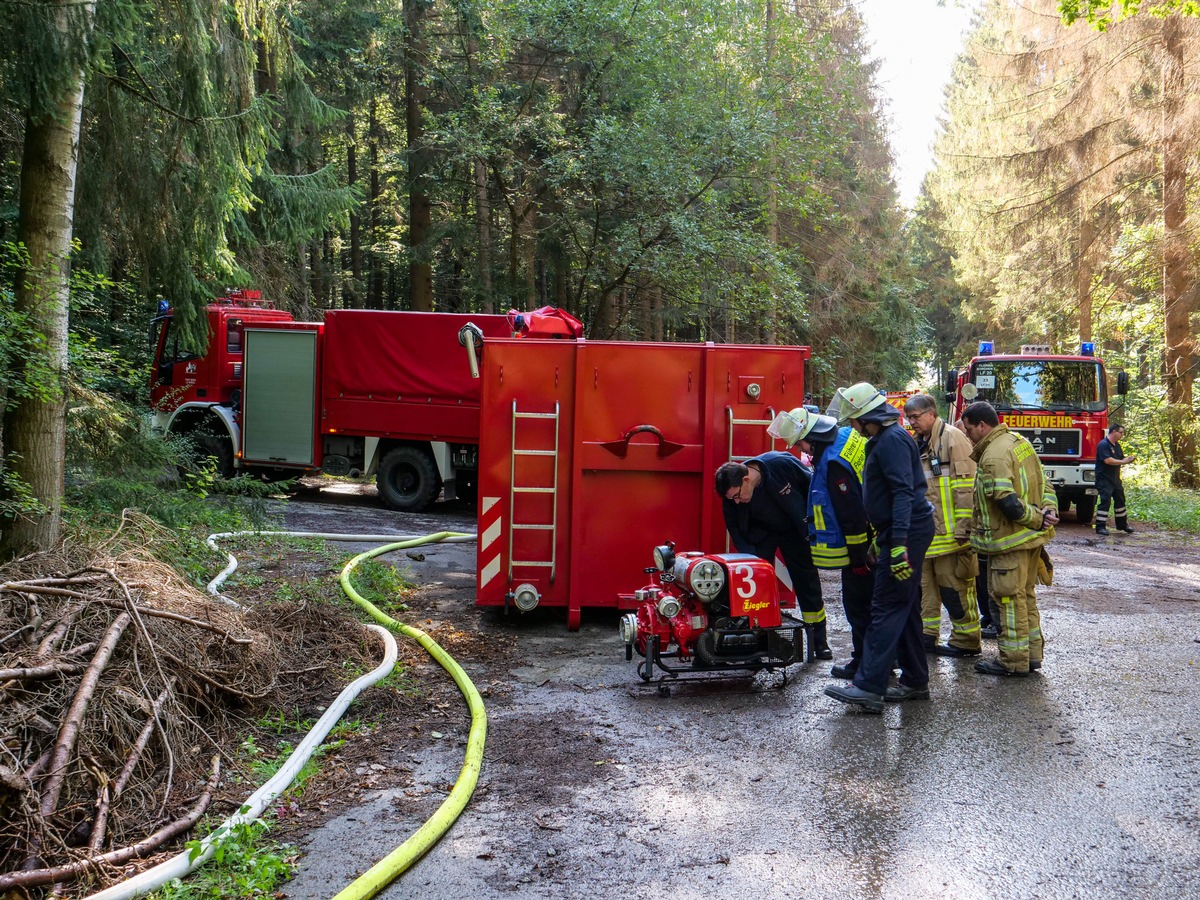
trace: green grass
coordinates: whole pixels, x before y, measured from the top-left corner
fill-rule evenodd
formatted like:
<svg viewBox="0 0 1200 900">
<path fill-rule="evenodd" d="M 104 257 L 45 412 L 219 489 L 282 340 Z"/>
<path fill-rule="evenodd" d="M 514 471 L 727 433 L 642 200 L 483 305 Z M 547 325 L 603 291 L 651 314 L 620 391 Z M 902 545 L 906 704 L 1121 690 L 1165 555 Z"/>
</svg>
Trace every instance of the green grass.
<svg viewBox="0 0 1200 900">
<path fill-rule="evenodd" d="M 295 868 L 296 850 L 291 845 L 276 843 L 267 839 L 269 824 L 261 820 L 235 826 L 215 849 L 213 857 L 185 881 L 176 878 L 151 896 L 160 900 L 223 900 L 227 898 L 273 897 L 279 886 L 291 876 Z M 186 843 L 194 859 L 201 851 L 199 839 Z"/>
<path fill-rule="evenodd" d="M 413 589 L 414 583 L 403 573 L 390 564 L 371 558 L 362 561 L 354 570 L 351 576 L 351 582 L 360 595 L 383 611 L 407 611 L 407 605 L 403 600 L 404 595 Z"/>
<path fill-rule="evenodd" d="M 1125 484 L 1128 511 L 1132 519 L 1153 523 L 1167 529 L 1200 533 L 1200 491 L 1177 489 L 1150 482 L 1146 483 L 1129 483 Z"/>
</svg>

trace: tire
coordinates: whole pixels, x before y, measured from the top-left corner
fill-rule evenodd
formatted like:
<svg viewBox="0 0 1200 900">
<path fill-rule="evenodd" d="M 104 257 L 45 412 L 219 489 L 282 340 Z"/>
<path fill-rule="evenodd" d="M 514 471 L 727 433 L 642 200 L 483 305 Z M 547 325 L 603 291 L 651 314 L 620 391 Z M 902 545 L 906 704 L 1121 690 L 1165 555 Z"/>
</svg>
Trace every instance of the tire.
<svg viewBox="0 0 1200 900">
<path fill-rule="evenodd" d="M 228 437 L 202 432 L 191 435 L 198 452 L 197 457 L 201 462 L 207 458 L 214 461 L 217 474 L 222 478 L 232 478 L 234 474 L 234 461 L 232 444 Z"/>
<path fill-rule="evenodd" d="M 380 498 L 387 508 L 398 511 L 419 512 L 429 507 L 436 499 L 441 489 L 441 482 L 435 463 L 429 454 L 420 448 L 409 445 L 394 448 L 385 455 L 380 463 L 376 478 Z"/>
<path fill-rule="evenodd" d="M 1097 502 L 1096 496 L 1086 495 L 1077 498 L 1075 502 L 1076 514 L 1076 521 L 1081 524 L 1088 524 L 1092 522 Z"/>
</svg>

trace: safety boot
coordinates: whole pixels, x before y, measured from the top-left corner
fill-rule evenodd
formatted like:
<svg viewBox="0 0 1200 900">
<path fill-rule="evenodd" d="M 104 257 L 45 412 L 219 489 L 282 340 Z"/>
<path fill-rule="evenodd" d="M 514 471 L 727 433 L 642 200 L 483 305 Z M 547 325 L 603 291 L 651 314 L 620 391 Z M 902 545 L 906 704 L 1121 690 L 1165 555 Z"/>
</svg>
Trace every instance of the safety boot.
<svg viewBox="0 0 1200 900">
<path fill-rule="evenodd" d="M 834 657 L 827 641 L 827 624 L 825 620 L 812 624 L 812 644 L 815 658 L 821 660 L 830 660 Z"/>
</svg>

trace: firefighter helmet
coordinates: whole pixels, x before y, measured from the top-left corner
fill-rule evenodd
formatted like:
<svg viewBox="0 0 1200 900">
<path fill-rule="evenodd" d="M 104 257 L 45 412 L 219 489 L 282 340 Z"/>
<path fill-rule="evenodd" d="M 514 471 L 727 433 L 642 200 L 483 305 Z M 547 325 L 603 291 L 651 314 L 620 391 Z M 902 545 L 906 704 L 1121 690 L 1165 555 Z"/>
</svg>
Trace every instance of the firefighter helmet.
<svg viewBox="0 0 1200 900">
<path fill-rule="evenodd" d="M 788 447 L 793 447 L 799 441 L 805 439 L 820 441 L 832 441 L 837 427 L 837 421 L 829 417 L 810 412 L 802 406 L 788 411 L 779 413 L 767 428 L 768 435 L 774 439 L 785 441 Z"/>
<path fill-rule="evenodd" d="M 861 382 L 846 388 L 838 388 L 835 394 L 835 398 L 828 411 L 830 415 L 842 423 L 852 418 L 856 418 L 886 402 L 886 394 L 867 382 Z"/>
</svg>

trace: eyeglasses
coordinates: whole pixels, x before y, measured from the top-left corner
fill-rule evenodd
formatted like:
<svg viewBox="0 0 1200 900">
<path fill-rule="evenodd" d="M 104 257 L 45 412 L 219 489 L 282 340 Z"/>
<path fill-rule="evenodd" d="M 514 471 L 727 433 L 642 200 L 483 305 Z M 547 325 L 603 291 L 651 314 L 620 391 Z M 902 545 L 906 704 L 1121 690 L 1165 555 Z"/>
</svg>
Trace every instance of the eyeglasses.
<svg viewBox="0 0 1200 900">
<path fill-rule="evenodd" d="M 932 410 L 925 410 L 917 413 L 906 413 L 906 416 L 909 422 L 914 422 L 933 412 Z"/>
<path fill-rule="evenodd" d="M 749 497 L 743 497 L 743 490 L 746 484 L 745 479 L 734 488 L 731 488 L 725 495 L 725 499 L 735 503 L 744 503 L 749 501 Z"/>
</svg>

